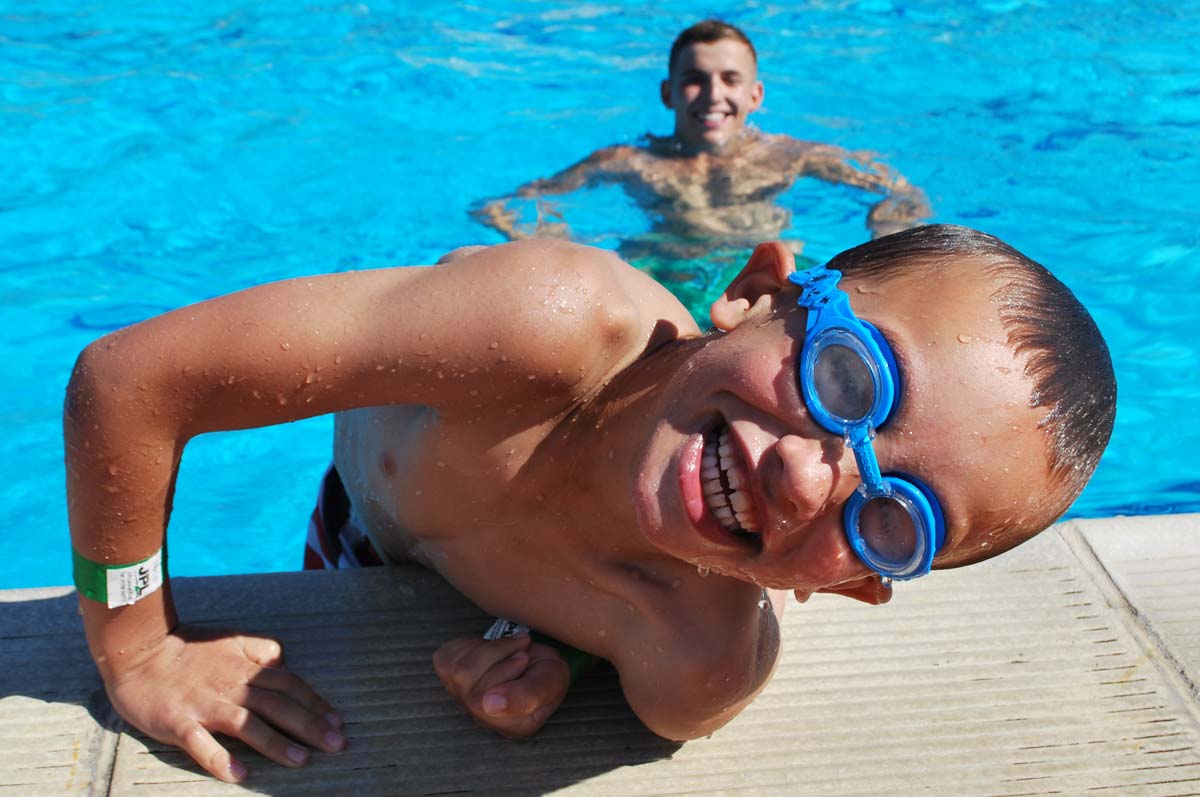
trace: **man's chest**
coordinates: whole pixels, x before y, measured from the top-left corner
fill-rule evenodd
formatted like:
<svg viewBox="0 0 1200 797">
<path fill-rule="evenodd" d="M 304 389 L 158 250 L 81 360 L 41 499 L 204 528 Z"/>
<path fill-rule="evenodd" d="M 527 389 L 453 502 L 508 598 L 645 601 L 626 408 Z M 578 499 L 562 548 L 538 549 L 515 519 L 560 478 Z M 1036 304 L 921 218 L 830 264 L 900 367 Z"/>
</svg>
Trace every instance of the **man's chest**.
<svg viewBox="0 0 1200 797">
<path fill-rule="evenodd" d="M 645 170 L 640 177 L 639 188 L 659 199 L 684 208 L 710 208 L 772 199 L 791 185 L 792 177 L 756 158 L 740 158 L 731 160 L 697 164 L 680 161 L 671 161 L 657 164 Z"/>
</svg>

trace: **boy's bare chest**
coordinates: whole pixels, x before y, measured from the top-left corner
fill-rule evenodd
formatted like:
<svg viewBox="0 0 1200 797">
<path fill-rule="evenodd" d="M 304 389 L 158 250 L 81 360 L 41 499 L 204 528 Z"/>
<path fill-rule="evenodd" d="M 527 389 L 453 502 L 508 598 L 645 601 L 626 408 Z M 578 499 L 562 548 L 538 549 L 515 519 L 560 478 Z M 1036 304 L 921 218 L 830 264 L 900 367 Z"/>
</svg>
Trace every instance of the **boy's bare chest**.
<svg viewBox="0 0 1200 797">
<path fill-rule="evenodd" d="M 534 462 L 533 450 L 540 435 L 514 436 L 492 446 L 469 446 L 436 433 L 433 420 L 422 413 L 389 411 L 382 419 L 375 410 L 344 414 L 338 418 L 337 464 L 357 515 L 375 543 L 392 560 L 414 560 L 438 572 L 483 610 L 514 619 L 602 656 L 614 644 L 666 658 L 693 656 L 698 651 L 728 648 L 745 634 L 746 622 L 728 618 L 758 609 L 755 589 L 715 576 L 701 577 L 694 567 L 671 561 L 646 563 L 613 557 L 606 540 L 626 517 L 572 474 L 577 469 L 568 458 Z"/>
</svg>

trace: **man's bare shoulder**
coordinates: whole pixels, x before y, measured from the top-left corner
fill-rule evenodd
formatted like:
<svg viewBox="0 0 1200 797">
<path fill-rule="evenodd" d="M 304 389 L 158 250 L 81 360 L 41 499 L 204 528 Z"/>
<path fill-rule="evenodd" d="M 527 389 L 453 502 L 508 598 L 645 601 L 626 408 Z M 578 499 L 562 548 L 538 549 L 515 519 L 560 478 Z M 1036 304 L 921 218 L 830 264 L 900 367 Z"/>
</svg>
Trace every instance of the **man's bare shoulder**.
<svg viewBox="0 0 1200 797">
<path fill-rule="evenodd" d="M 615 144 L 595 150 L 582 163 L 594 171 L 613 177 L 620 177 L 640 170 L 648 154 L 644 148 L 627 144 Z"/>
<path fill-rule="evenodd" d="M 823 153 L 839 152 L 839 148 L 818 142 L 800 139 L 784 134 L 759 133 L 747 151 L 752 160 L 779 168 L 798 168 L 809 159 L 823 157 Z"/>
</svg>

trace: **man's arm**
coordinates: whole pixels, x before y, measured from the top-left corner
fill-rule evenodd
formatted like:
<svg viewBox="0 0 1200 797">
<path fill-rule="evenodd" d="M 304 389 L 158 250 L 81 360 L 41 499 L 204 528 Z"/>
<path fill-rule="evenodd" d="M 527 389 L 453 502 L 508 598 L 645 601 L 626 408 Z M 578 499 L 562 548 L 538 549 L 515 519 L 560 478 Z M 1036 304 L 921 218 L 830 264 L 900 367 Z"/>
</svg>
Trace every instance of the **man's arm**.
<svg viewBox="0 0 1200 797">
<path fill-rule="evenodd" d="M 411 403 L 435 407 L 447 422 L 477 416 L 480 393 L 502 406 L 547 412 L 546 396 L 560 396 L 564 406 L 623 364 L 620 353 L 639 350 L 637 316 L 620 283 L 605 272 L 613 256 L 555 241 L 497 246 L 445 266 L 357 272 L 273 283 L 178 310 L 101 338 L 82 352 L 68 387 L 64 418 L 68 503 L 73 548 L 80 557 L 102 567 L 140 562 L 163 548 L 179 461 L 187 441 L 202 433 L 274 424 L 359 407 Z M 239 781 L 245 771 L 212 736 L 215 731 L 238 737 L 281 765 L 302 765 L 308 752 L 292 739 L 330 751 L 341 748 L 340 720 L 309 686 L 282 667 L 279 643 L 232 633 L 203 633 L 180 626 L 167 583 L 130 605 L 115 607 L 81 595 L 80 602 L 90 648 L 118 713 L 152 737 L 182 747 L 214 776 Z M 553 302 L 529 302 L 531 290 Z M 575 312 L 544 312 L 547 304 Z"/>
<path fill-rule="evenodd" d="M 569 238 L 569 228 L 556 209 L 540 200 L 545 196 L 562 195 L 609 180 L 620 180 L 628 170 L 631 151 L 627 146 L 613 146 L 598 150 L 582 160 L 548 178 L 540 178 L 524 184 L 511 194 L 481 203 L 471 210 L 471 215 L 486 226 L 493 228 L 512 240 L 538 237 Z M 516 212 L 510 205 L 518 199 L 532 199 L 536 201 L 537 216 L 533 229 L 522 229 L 518 226 Z"/>
<path fill-rule="evenodd" d="M 793 166 L 797 176 L 813 176 L 831 183 L 845 184 L 887 195 L 873 206 L 868 213 L 867 226 L 875 238 L 916 226 L 933 213 L 923 192 L 911 184 L 897 171 L 873 159 L 872 153 L 853 153 L 835 146 L 818 144 L 798 150 L 794 157 Z"/>
</svg>

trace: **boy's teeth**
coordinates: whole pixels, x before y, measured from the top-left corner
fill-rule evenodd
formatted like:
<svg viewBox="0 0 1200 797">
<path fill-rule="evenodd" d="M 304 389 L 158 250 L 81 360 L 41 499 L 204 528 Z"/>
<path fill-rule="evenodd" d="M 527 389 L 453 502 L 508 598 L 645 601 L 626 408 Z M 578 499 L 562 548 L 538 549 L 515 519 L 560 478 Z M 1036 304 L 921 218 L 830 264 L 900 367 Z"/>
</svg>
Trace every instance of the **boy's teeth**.
<svg viewBox="0 0 1200 797">
<path fill-rule="evenodd" d="M 750 494 L 741 489 L 748 481 L 743 465 L 729 440 L 727 427 L 705 443 L 701 464 L 701 490 L 709 508 L 728 531 L 758 532 L 760 528 L 756 512 Z"/>
</svg>

